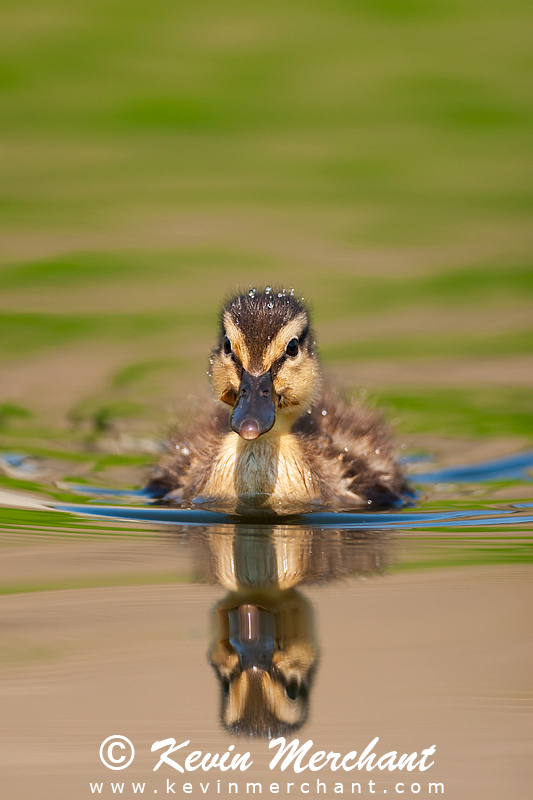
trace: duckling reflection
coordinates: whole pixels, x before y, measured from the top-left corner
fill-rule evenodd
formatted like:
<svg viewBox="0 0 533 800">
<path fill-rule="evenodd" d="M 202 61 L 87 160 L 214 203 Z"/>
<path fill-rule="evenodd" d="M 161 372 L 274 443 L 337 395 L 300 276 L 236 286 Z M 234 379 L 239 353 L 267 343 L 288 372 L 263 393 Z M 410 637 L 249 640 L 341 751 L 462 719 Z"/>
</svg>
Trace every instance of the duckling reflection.
<svg viewBox="0 0 533 800">
<path fill-rule="evenodd" d="M 296 529 L 292 526 L 236 528 L 229 533 L 227 527 L 209 529 L 196 537 L 198 562 L 203 578 L 223 585 L 229 592 L 213 609 L 213 639 L 208 655 L 220 685 L 220 712 L 222 724 L 230 733 L 269 737 L 283 735 L 302 726 L 307 718 L 311 690 L 318 663 L 318 653 L 312 605 L 295 587 L 299 584 L 318 582 L 324 583 L 346 575 L 367 574 L 381 570 L 390 559 L 390 542 L 386 536 L 375 533 L 353 536 L 349 532 Z"/>
<path fill-rule="evenodd" d="M 307 716 L 309 692 L 316 667 L 317 657 L 311 607 L 305 598 L 295 590 L 243 590 L 231 593 L 217 605 L 214 614 L 214 641 L 209 654 L 209 659 L 219 679 L 221 690 L 221 718 L 224 726 L 229 732 L 270 736 L 302 726 Z"/>
</svg>

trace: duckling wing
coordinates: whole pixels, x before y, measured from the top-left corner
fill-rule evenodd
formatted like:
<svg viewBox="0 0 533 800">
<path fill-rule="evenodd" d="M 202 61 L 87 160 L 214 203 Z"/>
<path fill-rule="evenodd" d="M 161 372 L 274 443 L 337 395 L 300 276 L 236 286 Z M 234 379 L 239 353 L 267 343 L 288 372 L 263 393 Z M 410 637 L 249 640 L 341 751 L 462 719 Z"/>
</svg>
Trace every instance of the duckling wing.
<svg viewBox="0 0 533 800">
<path fill-rule="evenodd" d="M 362 404 L 345 402 L 332 394 L 326 394 L 302 420 L 300 430 L 302 434 L 315 440 L 317 459 L 322 461 L 324 474 L 337 501 L 369 505 L 375 508 L 402 506 L 409 489 L 396 458 L 396 449 L 393 437 L 381 414 Z"/>
<path fill-rule="evenodd" d="M 211 402 L 204 411 L 186 425 L 172 432 L 168 442 L 167 451 L 154 470 L 149 484 L 160 496 L 177 503 L 190 503 L 199 492 L 211 465 L 214 453 L 218 448 L 223 437 L 230 431 L 229 414 L 225 407 Z"/>
</svg>

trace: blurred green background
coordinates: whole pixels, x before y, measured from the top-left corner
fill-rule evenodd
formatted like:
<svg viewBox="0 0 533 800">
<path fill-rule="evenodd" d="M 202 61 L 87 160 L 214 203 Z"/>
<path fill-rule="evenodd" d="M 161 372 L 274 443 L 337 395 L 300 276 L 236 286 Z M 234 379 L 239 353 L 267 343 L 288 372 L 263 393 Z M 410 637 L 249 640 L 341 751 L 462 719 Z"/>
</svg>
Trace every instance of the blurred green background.
<svg viewBox="0 0 533 800">
<path fill-rule="evenodd" d="M 115 442 L 115 452 L 149 461 L 149 442 L 201 401 L 220 300 L 235 288 L 270 285 L 292 286 L 311 303 L 323 360 L 332 380 L 383 405 L 405 442 L 430 449 L 438 437 L 501 439 L 505 450 L 533 439 L 533 305 L 531 159 L 532 105 L 531 4 L 517 0 L 388 0 L 277 2 L 127 0 L 3 0 L 0 4 L 0 173 L 0 446 L 42 453 Z"/>
</svg>

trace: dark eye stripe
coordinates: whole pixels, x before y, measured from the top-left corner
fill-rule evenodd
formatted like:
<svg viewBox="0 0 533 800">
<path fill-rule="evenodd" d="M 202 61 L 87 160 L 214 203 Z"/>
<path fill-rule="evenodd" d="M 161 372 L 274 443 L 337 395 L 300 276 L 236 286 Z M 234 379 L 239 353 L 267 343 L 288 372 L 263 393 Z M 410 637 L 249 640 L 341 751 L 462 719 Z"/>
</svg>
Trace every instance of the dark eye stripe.
<svg viewBox="0 0 533 800">
<path fill-rule="evenodd" d="M 308 335 L 309 331 L 309 326 L 307 325 L 303 330 L 299 337 L 299 342 L 301 343 L 305 340 Z"/>
</svg>

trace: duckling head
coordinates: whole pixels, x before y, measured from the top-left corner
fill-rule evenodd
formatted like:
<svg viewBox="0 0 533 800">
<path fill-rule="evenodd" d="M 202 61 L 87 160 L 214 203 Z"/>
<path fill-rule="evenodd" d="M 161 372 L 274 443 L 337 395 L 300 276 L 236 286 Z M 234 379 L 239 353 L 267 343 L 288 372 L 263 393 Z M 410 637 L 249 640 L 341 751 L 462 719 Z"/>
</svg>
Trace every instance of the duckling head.
<svg viewBox="0 0 533 800">
<path fill-rule="evenodd" d="M 254 440 L 274 427 L 281 432 L 288 431 L 296 420 L 312 406 L 320 386 L 320 369 L 308 312 L 304 304 L 287 291 L 267 289 L 234 296 L 224 306 L 221 313 L 219 339 L 211 357 L 211 378 L 216 397 L 232 407 L 231 428 L 245 440 Z"/>
</svg>

